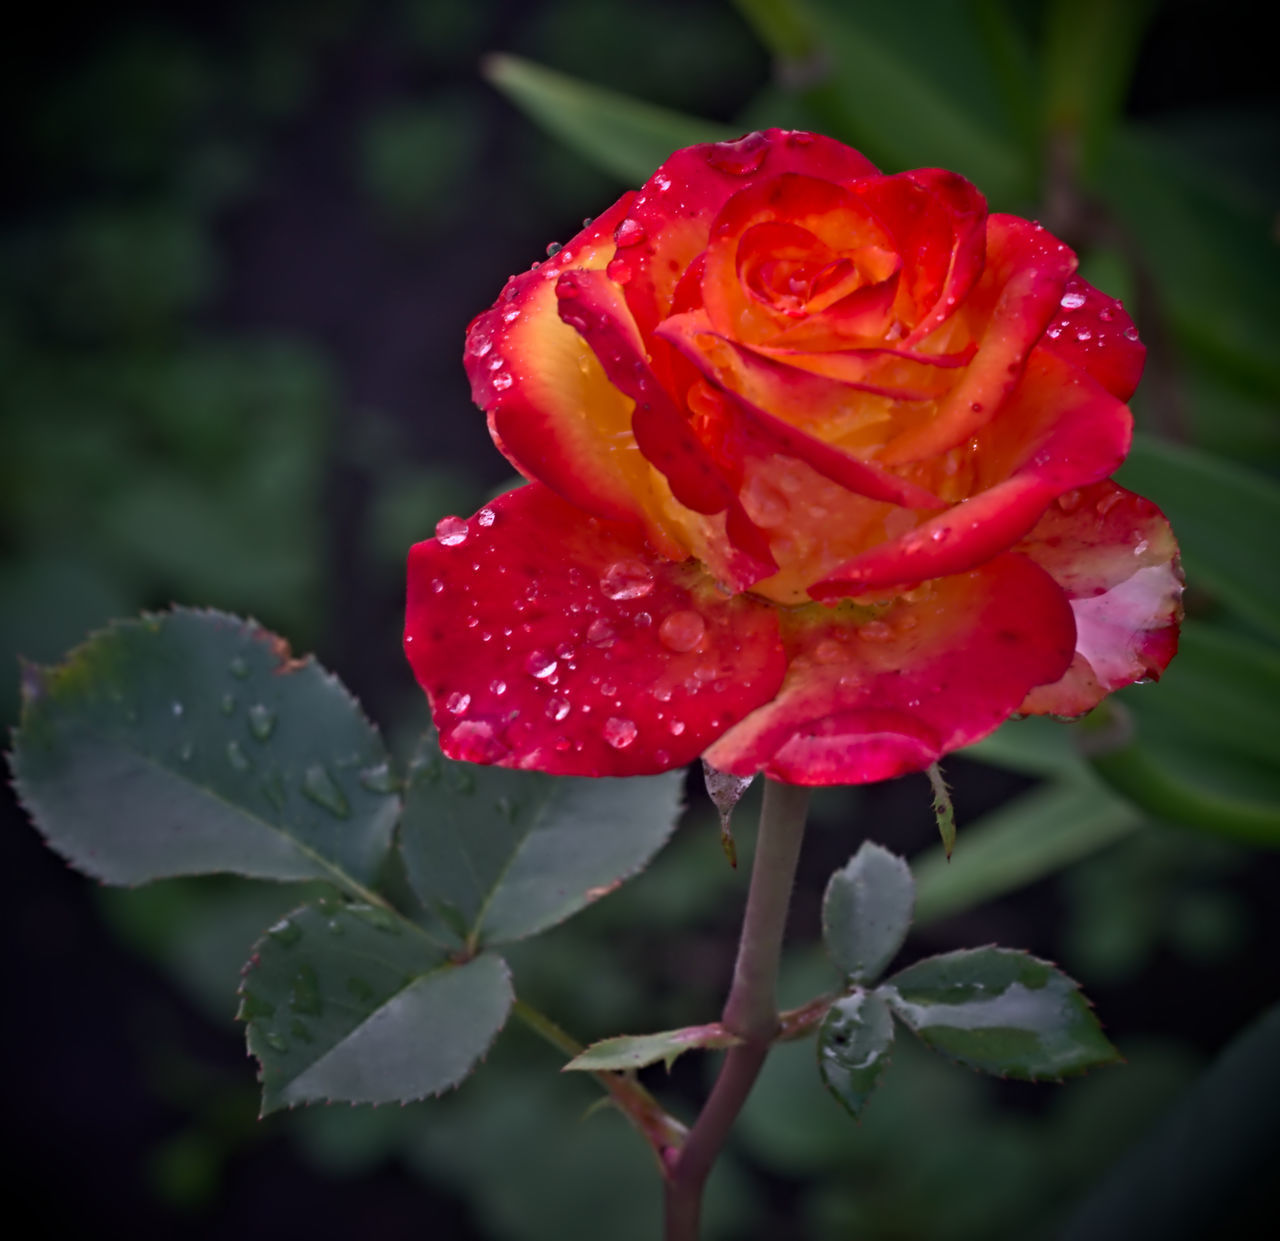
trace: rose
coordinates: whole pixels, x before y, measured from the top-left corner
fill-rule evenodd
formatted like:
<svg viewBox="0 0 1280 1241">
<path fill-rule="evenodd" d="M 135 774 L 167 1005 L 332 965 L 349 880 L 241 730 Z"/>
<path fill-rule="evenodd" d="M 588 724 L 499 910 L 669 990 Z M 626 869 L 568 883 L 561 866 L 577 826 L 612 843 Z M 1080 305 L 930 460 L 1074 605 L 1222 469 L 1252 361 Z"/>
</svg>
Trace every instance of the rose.
<svg viewBox="0 0 1280 1241">
<path fill-rule="evenodd" d="M 994 213 L 964 178 L 932 169 L 885 176 L 850 148 L 814 134 L 770 131 L 675 153 L 637 193 L 628 193 L 547 261 L 516 277 L 468 330 L 465 365 L 496 444 L 530 481 L 466 519 L 448 517 L 410 554 L 406 652 L 431 702 L 443 749 L 453 757 L 563 773 L 618 776 L 668 769 L 702 754 L 719 769 L 807 784 L 866 782 L 917 769 L 986 734 L 1016 711 L 1079 715 L 1115 688 L 1161 672 L 1175 648 L 1181 588 L 1172 533 L 1156 507 L 1107 480 L 1126 454 L 1143 349 L 1122 306 L 1074 275 L 1075 254 L 1035 223 Z"/>
</svg>

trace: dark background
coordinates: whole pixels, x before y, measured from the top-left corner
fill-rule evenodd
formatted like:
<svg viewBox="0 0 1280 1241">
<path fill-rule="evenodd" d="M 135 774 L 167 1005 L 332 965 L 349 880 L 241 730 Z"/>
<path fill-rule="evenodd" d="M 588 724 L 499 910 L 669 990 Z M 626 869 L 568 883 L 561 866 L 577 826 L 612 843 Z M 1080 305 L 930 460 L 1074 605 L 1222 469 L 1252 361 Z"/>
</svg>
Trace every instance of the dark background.
<svg viewBox="0 0 1280 1241">
<path fill-rule="evenodd" d="M 188 7 L 156 3 L 35 10 L 5 48 L 3 238 L 0 649 L 49 662 L 109 617 L 182 600 L 251 613 L 338 671 L 402 747 L 426 719 L 398 649 L 404 551 L 446 512 L 467 512 L 511 475 L 470 402 L 460 362 L 463 328 L 503 284 L 623 188 L 530 124 L 479 76 L 480 57 L 502 49 L 712 120 L 733 123 L 771 82 L 770 56 L 728 3 L 290 2 Z M 208 881 L 109 894 L 67 870 L 6 800 L 4 831 L 8 1178 L 24 1236 L 243 1237 L 511 1238 L 610 1236 L 652 1207 L 653 1178 L 641 1148 L 607 1118 L 581 1119 L 588 1102 L 522 1034 L 504 1035 L 491 1064 L 451 1099 L 390 1112 L 333 1108 L 257 1121 L 253 1068 L 233 1021 L 234 962 L 290 898 L 270 889 Z M 1274 994 L 1276 858 L 1193 833 L 1159 828 L 1007 898 L 925 929 L 910 952 L 997 940 L 1058 958 L 1080 978 L 1131 1065 L 1061 1089 L 989 1082 L 901 1054 L 903 1087 L 857 1128 L 822 1098 L 805 1112 L 794 1055 L 765 1085 L 709 1207 L 716 1236 L 981 1238 L 1029 1235 L 1063 1215 Z M 706 807 L 691 784 L 692 811 L 668 857 L 638 884 L 527 950 L 529 987 L 583 1037 L 709 1018 L 729 973 L 741 882 L 721 862 Z M 1150 19 L 1126 94 L 1130 116 L 1174 122 L 1275 210 L 1277 135 L 1271 53 L 1247 5 L 1164 3 Z M 934 831 L 922 778 L 819 797 L 794 912 L 795 979 L 806 977 L 823 883 L 856 842 L 849 822 L 907 853 L 929 845 Z M 1194 431 L 1216 419 L 1210 445 L 1260 464 L 1280 446 L 1274 415 L 1246 381 L 1229 417 L 1187 399 Z M 962 827 L 1030 786 L 1030 778 L 961 758 L 949 766 Z M 1211 1236 L 1249 1236 L 1262 1208 L 1262 1182 L 1223 1203 Z M 1035 33 L 1044 15 L 1034 3 L 1002 10 L 1013 29 Z M 701 1091 L 698 1066 L 681 1063 L 671 1083 L 677 1096 Z M 6 721 L 17 718 L 17 675 L 2 692 Z"/>
</svg>

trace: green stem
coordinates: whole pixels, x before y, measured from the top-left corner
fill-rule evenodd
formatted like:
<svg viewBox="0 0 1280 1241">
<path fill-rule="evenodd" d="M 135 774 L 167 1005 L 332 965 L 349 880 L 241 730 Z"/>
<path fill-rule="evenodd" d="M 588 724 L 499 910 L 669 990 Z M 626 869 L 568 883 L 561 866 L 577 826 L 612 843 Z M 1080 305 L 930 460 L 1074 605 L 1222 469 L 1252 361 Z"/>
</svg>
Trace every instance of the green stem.
<svg viewBox="0 0 1280 1241">
<path fill-rule="evenodd" d="M 609 1095 L 613 1102 L 650 1145 L 664 1174 L 672 1159 L 686 1139 L 687 1131 L 681 1123 L 664 1110 L 653 1096 L 630 1074 L 611 1072 L 595 1072 L 591 1075 Z M 572 1060 L 584 1050 L 583 1046 L 550 1018 L 523 1000 L 517 998 L 513 1007 L 513 1014 L 536 1034 L 567 1057 Z"/>
<path fill-rule="evenodd" d="M 702 1194 L 708 1175 L 756 1079 L 780 1027 L 776 1001 L 776 985 L 783 939 L 808 805 L 808 789 L 767 780 L 746 908 L 731 989 L 721 1018 L 724 1027 L 744 1040 L 727 1052 L 712 1093 L 682 1148 L 667 1156 L 665 1241 L 697 1241 Z"/>
</svg>

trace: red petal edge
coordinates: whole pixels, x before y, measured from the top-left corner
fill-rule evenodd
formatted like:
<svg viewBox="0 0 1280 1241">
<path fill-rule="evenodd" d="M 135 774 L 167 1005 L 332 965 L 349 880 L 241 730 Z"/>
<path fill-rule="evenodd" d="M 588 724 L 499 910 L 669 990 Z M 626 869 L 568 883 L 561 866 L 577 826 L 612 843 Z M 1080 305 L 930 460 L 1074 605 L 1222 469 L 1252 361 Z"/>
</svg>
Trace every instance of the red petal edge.
<svg viewBox="0 0 1280 1241">
<path fill-rule="evenodd" d="M 1075 624 L 1064 593 L 1044 570 L 1018 554 L 1005 554 L 972 572 L 932 582 L 914 603 L 901 598 L 876 620 L 858 623 L 859 609 L 811 607 L 791 615 L 783 630 L 790 665 L 779 695 L 717 741 L 704 756 L 714 767 L 743 777 L 759 772 L 788 783 L 819 785 L 865 783 L 924 769 L 943 754 L 984 737 L 1017 709 L 1033 686 L 1058 679 L 1069 664 L 1075 644 Z"/>
<path fill-rule="evenodd" d="M 541 485 L 531 484 L 501 496 L 469 520 L 447 518 L 438 537 L 415 545 L 410 551 L 405 649 L 419 682 L 428 694 L 443 750 L 451 758 L 569 775 L 622 776 L 654 773 L 690 763 L 724 730 L 775 695 L 786 668 L 775 609 L 746 597 L 724 597 L 693 562 L 675 563 L 656 556 L 630 526 L 586 516 Z"/>
<path fill-rule="evenodd" d="M 1092 709 L 1110 692 L 1143 679 L 1158 679 L 1176 652 L 1181 615 L 1182 576 L 1172 529 L 1156 505 L 1108 481 L 1063 496 L 1046 513 L 1019 549 L 1053 575 L 1070 601 L 1077 627 L 1076 653 L 1069 671 L 1057 682 L 1034 689 L 1020 708 L 1023 713 L 1078 716 Z"/>
</svg>

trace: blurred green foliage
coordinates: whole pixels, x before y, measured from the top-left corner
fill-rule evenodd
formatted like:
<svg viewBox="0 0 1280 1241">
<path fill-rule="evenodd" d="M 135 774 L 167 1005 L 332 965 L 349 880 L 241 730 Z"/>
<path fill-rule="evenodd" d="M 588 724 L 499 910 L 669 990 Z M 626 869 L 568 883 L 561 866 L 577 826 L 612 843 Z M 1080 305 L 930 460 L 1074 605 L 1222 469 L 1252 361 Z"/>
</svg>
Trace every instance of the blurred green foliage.
<svg viewBox="0 0 1280 1241">
<path fill-rule="evenodd" d="M 1220 834 L 1237 793 L 1272 816 L 1251 839 L 1278 843 L 1277 538 L 1280 391 L 1275 100 L 1255 91 L 1182 98 L 1175 82 L 1202 19 L 1147 0 L 923 0 L 900 6 L 789 0 L 624 5 L 607 0 L 323 2 L 233 6 L 214 24 L 150 15 L 102 17 L 8 108 L 21 184 L 7 196 L 0 252 L 0 649 L 50 661 L 108 618 L 176 600 L 253 613 L 303 648 L 386 649 L 394 670 L 404 550 L 446 511 L 468 511 L 504 470 L 466 401 L 459 359 L 463 326 L 516 270 L 652 169 L 663 146 L 767 124 L 810 126 L 859 145 L 888 170 L 938 163 L 973 177 L 997 208 L 1038 216 L 1080 251 L 1085 275 L 1130 304 L 1151 351 L 1135 410 L 1146 439 L 1122 478 L 1166 507 L 1185 546 L 1193 627 L 1165 687 L 1128 692 L 1151 783 L 1113 792 L 1095 778 L 1067 728 L 1042 721 L 1007 726 L 972 757 L 1039 783 L 980 823 L 957 782 L 960 832 L 953 870 L 934 852 L 918 861 L 923 939 L 937 947 L 1030 927 L 1018 943 L 1060 957 L 1094 995 L 1130 1063 L 1054 1093 L 986 1082 L 904 1047 L 859 1127 L 822 1093 L 808 1042 L 773 1056 L 708 1201 L 708 1236 L 990 1240 L 1051 1230 L 1164 1111 L 1239 1024 L 1275 995 L 1260 958 L 1269 908 L 1249 875 L 1273 862 Z M 584 1116 L 593 1094 L 522 1033 L 508 1032 L 481 1073 L 448 1099 L 398 1110 L 319 1110 L 279 1119 L 324 1177 L 360 1176 L 393 1161 L 465 1207 L 473 1237 L 517 1241 L 595 1235 L 604 1216 L 618 1239 L 653 1236 L 658 1184 L 640 1143 L 610 1113 Z M 724 864 L 711 814 L 697 812 L 645 876 L 511 958 L 520 991 L 584 1039 L 710 1020 L 728 973 L 741 882 Z M 292 888 L 203 879 L 99 895 L 107 922 L 227 1029 L 243 949 L 302 894 Z M 155 1091 L 189 1120 L 153 1150 L 148 1173 L 161 1201 L 209 1211 L 232 1161 L 262 1144 L 251 1081 L 200 1071 L 150 1031 Z M 256 293 L 247 236 L 289 195 L 303 225 L 332 206 L 298 168 L 331 167 L 363 241 L 344 268 L 321 245 L 307 252 L 291 288 Z M 350 273 L 372 256 L 390 268 L 420 261 L 421 292 L 336 353 L 311 302 L 342 306 Z M 815 801 L 814 848 L 831 871 L 867 831 L 895 847 L 930 838 L 927 793 L 918 787 L 919 822 L 881 821 L 879 791 L 829 792 Z M 818 929 L 802 890 L 788 982 L 797 1003 L 832 982 L 802 946 Z M 405 676 L 367 682 L 405 746 L 422 724 L 421 709 Z M 406 334 L 425 368 L 386 396 L 376 385 L 389 327 Z M 1171 772 L 1207 800 L 1182 830 L 1160 822 Z M 681 1108 L 704 1084 L 684 1068 L 645 1079 Z M 1151 1012 L 1124 997 L 1186 993 L 1194 983 L 1203 1010 L 1162 999 Z M 548 131 L 520 118 L 481 84 L 480 58 L 491 79 Z M 344 611 L 355 581 L 377 605 Z M 1241 13 L 1215 24 L 1249 33 Z"/>
</svg>

